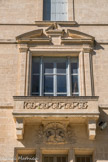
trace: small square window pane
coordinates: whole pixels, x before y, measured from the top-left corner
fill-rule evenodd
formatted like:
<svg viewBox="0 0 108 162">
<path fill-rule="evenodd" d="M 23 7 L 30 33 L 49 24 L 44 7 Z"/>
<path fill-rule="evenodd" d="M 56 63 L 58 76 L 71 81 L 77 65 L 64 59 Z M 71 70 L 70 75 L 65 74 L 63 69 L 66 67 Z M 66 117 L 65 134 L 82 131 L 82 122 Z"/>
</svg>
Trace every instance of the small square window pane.
<svg viewBox="0 0 108 162">
<path fill-rule="evenodd" d="M 40 72 L 40 63 L 36 61 L 38 60 L 34 59 L 32 61 L 32 73 L 35 74 L 39 74 Z"/>
<path fill-rule="evenodd" d="M 64 94 L 60 93 L 62 94 L 57 94 L 57 96 L 67 96 L 67 94 Z"/>
<path fill-rule="evenodd" d="M 52 94 L 44 94 L 44 96 L 55 96 Z"/>
<path fill-rule="evenodd" d="M 66 162 L 66 157 L 62 157 L 62 162 Z"/>
<path fill-rule="evenodd" d="M 66 86 L 66 75 L 58 75 L 57 78 L 57 92 L 66 92 L 67 91 Z"/>
<path fill-rule="evenodd" d="M 85 157 L 81 157 L 81 162 L 86 162 L 85 159 L 86 161 Z"/>
<path fill-rule="evenodd" d="M 66 63 L 57 63 L 57 73 L 66 73 Z"/>
<path fill-rule="evenodd" d="M 72 92 L 74 92 L 72 93 L 79 92 L 78 81 L 78 76 L 77 75 L 73 75 L 72 78 Z"/>
<path fill-rule="evenodd" d="M 44 92 L 53 92 L 53 76 L 49 76 L 48 75 L 44 76 Z"/>
<path fill-rule="evenodd" d="M 44 63 L 44 73 L 53 73 L 53 63 Z"/>
<path fill-rule="evenodd" d="M 41 76 L 37 75 L 33 75 L 32 78 L 32 92 L 38 92 L 39 94 L 39 77 Z"/>
<path fill-rule="evenodd" d="M 77 157 L 76 160 L 76 162 L 81 162 L 81 161 L 80 157 Z"/>
<path fill-rule="evenodd" d="M 39 96 L 39 93 L 32 93 L 32 96 Z"/>
<path fill-rule="evenodd" d="M 53 157 L 49 157 L 49 161 L 47 162 L 53 162 Z"/>
<path fill-rule="evenodd" d="M 77 94 L 73 93 L 72 96 L 79 96 L 79 94 Z"/>
<path fill-rule="evenodd" d="M 86 162 L 91 162 L 91 157 L 86 157 Z"/>
<path fill-rule="evenodd" d="M 48 157 L 44 157 L 44 162 L 48 162 Z"/>
<path fill-rule="evenodd" d="M 78 72 L 78 63 L 71 63 L 71 74 L 79 73 Z"/>
<path fill-rule="evenodd" d="M 63 162 L 61 161 L 62 159 L 61 158 L 63 157 L 57 157 L 57 162 Z"/>
</svg>

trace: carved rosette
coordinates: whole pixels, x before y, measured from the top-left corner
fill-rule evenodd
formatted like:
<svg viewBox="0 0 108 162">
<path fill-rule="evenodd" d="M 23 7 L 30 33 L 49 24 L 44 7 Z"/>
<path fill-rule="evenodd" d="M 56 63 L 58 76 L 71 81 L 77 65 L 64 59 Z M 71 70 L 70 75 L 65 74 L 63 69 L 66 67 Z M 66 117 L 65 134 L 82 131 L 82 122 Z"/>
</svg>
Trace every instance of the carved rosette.
<svg viewBox="0 0 108 162">
<path fill-rule="evenodd" d="M 88 103 L 86 102 L 78 102 L 66 103 L 62 102 L 54 103 L 50 102 L 48 103 L 44 103 L 30 102 L 24 102 L 24 109 L 87 109 L 88 105 Z"/>
<path fill-rule="evenodd" d="M 72 130 L 70 126 L 69 125 L 67 126 L 63 124 L 60 122 L 51 122 L 46 125 L 45 126 L 43 125 L 40 126 L 38 135 L 39 139 L 40 142 L 45 143 L 51 144 L 51 143 L 55 144 L 53 143 L 57 144 L 61 144 L 69 142 L 73 139 L 71 139 L 72 137 Z"/>
</svg>

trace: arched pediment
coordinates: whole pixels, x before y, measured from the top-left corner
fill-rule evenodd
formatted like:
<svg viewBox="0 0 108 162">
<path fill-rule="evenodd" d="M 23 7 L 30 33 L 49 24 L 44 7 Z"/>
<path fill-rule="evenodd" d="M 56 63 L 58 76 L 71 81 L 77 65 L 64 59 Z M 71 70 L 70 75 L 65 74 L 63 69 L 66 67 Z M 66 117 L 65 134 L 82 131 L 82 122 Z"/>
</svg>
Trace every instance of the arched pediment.
<svg viewBox="0 0 108 162">
<path fill-rule="evenodd" d="M 43 33 L 43 29 L 37 29 L 39 30 L 34 30 L 20 35 L 16 37 L 16 40 L 20 43 L 41 43 L 39 42 L 43 43 L 46 42 L 50 42 L 50 40 L 48 36 L 47 36 Z"/>
<path fill-rule="evenodd" d="M 67 32 L 68 36 L 74 39 L 87 39 L 94 40 L 94 37 L 82 32 L 74 30 L 68 29 Z"/>
<path fill-rule="evenodd" d="M 20 35 L 16 37 L 16 39 L 18 42 L 19 43 L 26 43 L 41 44 L 45 45 L 43 44 L 56 45 L 67 44 L 69 45 L 74 44 L 78 45 L 76 44 L 88 44 L 93 45 L 94 43 L 94 39 L 95 39 L 94 37 L 82 32 L 75 30 L 69 29 L 65 29 L 61 27 L 61 26 L 56 23 L 55 23 L 51 25 L 46 29 L 45 30 L 41 29 L 34 30 Z"/>
</svg>

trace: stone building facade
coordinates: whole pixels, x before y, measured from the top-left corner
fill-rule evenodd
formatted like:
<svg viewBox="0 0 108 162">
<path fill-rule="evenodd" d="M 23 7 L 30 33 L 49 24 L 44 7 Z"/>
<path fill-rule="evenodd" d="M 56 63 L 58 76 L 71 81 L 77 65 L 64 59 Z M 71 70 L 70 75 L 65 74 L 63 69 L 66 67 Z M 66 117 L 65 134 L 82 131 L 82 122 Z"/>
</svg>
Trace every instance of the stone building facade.
<svg viewBox="0 0 108 162">
<path fill-rule="evenodd" d="M 34 0 L 1 0 L 0 3 L 0 83 L 0 162 L 28 162 L 68 162 L 108 162 L 108 128 L 107 124 L 108 120 L 108 4 L 107 0 Z"/>
</svg>

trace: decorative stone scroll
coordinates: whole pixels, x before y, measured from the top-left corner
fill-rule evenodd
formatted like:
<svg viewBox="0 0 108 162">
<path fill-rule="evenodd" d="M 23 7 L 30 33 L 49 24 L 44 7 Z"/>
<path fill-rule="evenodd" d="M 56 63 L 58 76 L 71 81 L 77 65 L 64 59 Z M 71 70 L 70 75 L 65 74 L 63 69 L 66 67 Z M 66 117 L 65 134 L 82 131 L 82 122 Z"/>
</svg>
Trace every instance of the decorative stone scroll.
<svg viewBox="0 0 108 162">
<path fill-rule="evenodd" d="M 47 103 L 31 102 L 24 102 L 24 109 L 87 109 L 88 105 L 88 103 L 86 102 L 78 102 L 66 103 L 62 102 L 54 103 L 51 102 Z"/>
<path fill-rule="evenodd" d="M 51 122 L 46 125 L 40 125 L 38 136 L 39 137 L 39 141 L 41 141 L 43 143 L 56 143 L 54 144 L 58 143 L 63 144 L 61 143 L 66 143 L 72 140 L 71 139 L 72 132 L 69 131 L 71 130 L 69 125 L 67 126 L 62 123 L 58 122 Z"/>
</svg>

